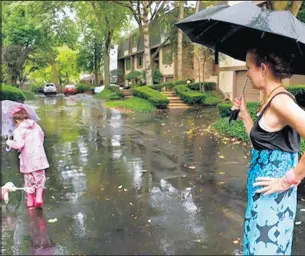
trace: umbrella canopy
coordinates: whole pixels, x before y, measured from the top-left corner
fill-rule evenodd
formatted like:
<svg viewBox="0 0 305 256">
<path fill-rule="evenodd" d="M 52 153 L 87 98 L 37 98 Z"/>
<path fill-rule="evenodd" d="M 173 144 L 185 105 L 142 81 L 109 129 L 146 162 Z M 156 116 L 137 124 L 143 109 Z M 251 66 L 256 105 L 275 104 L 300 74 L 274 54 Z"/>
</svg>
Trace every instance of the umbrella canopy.
<svg viewBox="0 0 305 256">
<path fill-rule="evenodd" d="M 294 74 L 305 74 L 305 24 L 300 21 L 289 11 L 274 11 L 267 9 L 263 9 L 251 3 L 245 2 L 231 6 L 227 5 L 215 6 L 201 11 L 175 24 L 179 28 L 194 42 L 214 49 L 241 61 L 245 61 L 247 50 L 251 48 L 259 47 L 279 53 L 294 54 L 296 58 L 293 64 Z"/>
<path fill-rule="evenodd" d="M 2 109 L 1 120 L 2 124 L 1 131 L 1 136 L 11 136 L 13 133 L 13 131 L 16 127 L 13 121 L 13 117 L 12 113 L 17 109 L 23 109 L 28 113 L 29 117 L 35 121 L 38 121 L 39 119 L 34 109 L 30 106 L 29 105 L 13 101 L 7 100 L 3 100 L 5 101 L 1 101 L 1 111 Z"/>
</svg>

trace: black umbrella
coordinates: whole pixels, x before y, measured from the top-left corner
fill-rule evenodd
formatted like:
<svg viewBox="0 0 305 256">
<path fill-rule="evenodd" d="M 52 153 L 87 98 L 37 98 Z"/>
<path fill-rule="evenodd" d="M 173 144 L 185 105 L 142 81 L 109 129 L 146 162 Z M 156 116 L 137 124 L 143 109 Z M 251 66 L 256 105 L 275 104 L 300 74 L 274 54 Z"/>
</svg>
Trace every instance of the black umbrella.
<svg viewBox="0 0 305 256">
<path fill-rule="evenodd" d="M 274 51 L 278 53 L 293 54 L 296 56 L 292 67 L 295 74 L 305 74 L 305 24 L 301 22 L 289 11 L 275 11 L 261 8 L 251 3 L 244 2 L 233 6 L 225 5 L 220 5 L 208 8 L 188 17 L 181 21 L 175 24 L 179 28 L 194 42 L 215 49 L 215 64 L 218 64 L 218 51 L 230 56 L 241 61 L 245 61 L 247 51 L 251 48 L 262 47 L 266 50 Z"/>
</svg>

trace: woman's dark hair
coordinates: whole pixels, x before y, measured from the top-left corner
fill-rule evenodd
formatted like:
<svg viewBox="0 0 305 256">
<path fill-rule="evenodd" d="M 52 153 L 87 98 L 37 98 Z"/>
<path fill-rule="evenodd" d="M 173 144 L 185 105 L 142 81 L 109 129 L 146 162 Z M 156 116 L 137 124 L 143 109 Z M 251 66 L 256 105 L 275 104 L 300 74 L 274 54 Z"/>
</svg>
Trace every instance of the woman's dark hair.
<svg viewBox="0 0 305 256">
<path fill-rule="evenodd" d="M 30 118 L 29 117 L 29 116 L 27 112 L 25 111 L 27 110 L 22 109 L 21 110 L 15 113 L 14 112 L 13 119 L 14 123 L 17 123 L 17 121 L 22 121 Z"/>
<path fill-rule="evenodd" d="M 253 48 L 248 50 L 248 53 L 254 54 L 255 58 L 255 62 L 257 67 L 261 65 L 263 63 L 269 66 L 269 67 L 273 73 L 274 76 L 280 78 L 280 79 L 289 78 L 293 75 L 293 71 L 292 64 L 295 58 L 295 54 L 290 54 L 280 55 L 276 53 L 271 51 L 267 51 L 259 48 Z"/>
</svg>

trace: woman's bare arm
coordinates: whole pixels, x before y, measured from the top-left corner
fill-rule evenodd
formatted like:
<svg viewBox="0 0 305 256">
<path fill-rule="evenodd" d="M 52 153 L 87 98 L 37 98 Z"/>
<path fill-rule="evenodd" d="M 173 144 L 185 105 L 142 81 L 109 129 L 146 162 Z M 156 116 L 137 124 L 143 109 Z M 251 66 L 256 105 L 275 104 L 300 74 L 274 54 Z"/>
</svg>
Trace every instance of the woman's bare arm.
<svg viewBox="0 0 305 256">
<path fill-rule="evenodd" d="M 279 117 L 283 123 L 285 123 L 295 129 L 299 133 L 301 137 L 305 138 L 305 111 L 294 102 L 289 96 L 282 94 L 275 97 L 271 104 L 271 107 Z M 294 169 L 296 180 L 302 180 L 305 176 L 305 153 L 304 153 L 296 167 Z"/>
</svg>

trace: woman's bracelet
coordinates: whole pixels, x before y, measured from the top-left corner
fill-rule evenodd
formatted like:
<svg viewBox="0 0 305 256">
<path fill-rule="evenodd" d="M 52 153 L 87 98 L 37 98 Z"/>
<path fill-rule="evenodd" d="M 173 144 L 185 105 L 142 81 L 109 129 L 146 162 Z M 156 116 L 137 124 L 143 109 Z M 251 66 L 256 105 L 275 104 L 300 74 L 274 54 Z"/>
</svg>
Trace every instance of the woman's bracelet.
<svg viewBox="0 0 305 256">
<path fill-rule="evenodd" d="M 299 185 L 300 181 L 298 180 L 296 180 L 294 171 L 295 170 L 291 169 L 285 174 L 285 181 L 290 184 L 293 185 Z"/>
</svg>

